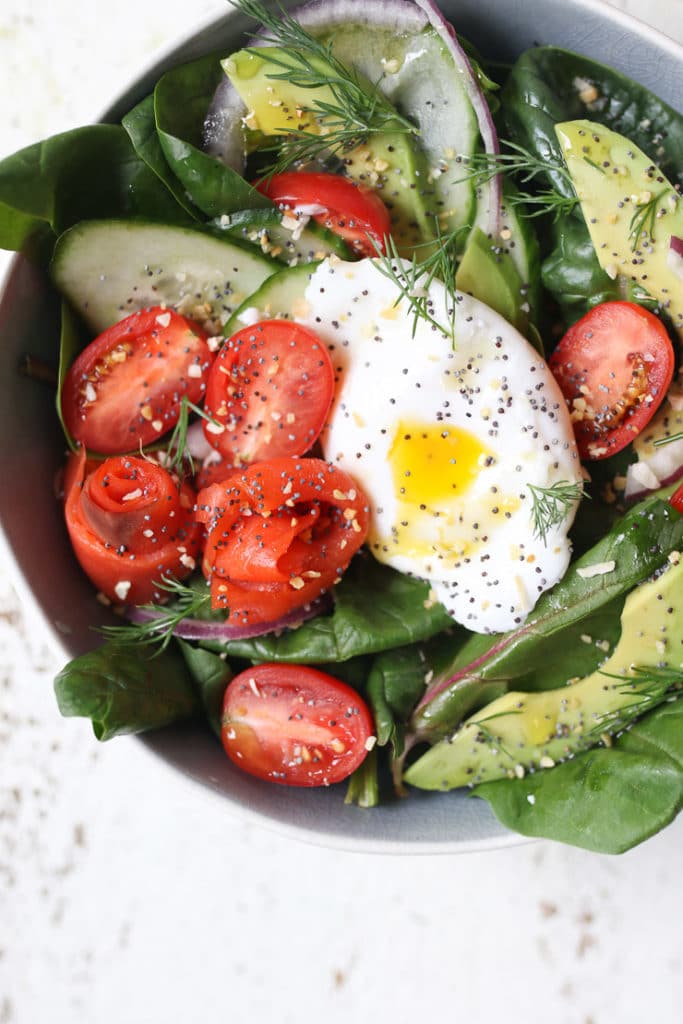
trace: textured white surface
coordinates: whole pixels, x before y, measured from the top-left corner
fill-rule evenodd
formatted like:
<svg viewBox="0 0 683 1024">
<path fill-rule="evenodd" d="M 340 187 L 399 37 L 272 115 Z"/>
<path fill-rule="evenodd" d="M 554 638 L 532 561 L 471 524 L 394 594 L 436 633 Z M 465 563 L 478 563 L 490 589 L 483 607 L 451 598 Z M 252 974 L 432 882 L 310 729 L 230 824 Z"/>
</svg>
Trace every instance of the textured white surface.
<svg viewBox="0 0 683 1024">
<path fill-rule="evenodd" d="M 314 1011 L 331 1023 L 389 1018 L 401 1024 L 414 1016 L 440 1013 L 473 1024 L 551 1020 L 556 1024 L 680 1022 L 683 997 L 681 934 L 683 899 L 679 869 L 683 819 L 636 851 L 616 860 L 542 842 L 478 856 L 393 858 L 346 854 L 309 847 L 230 819 L 224 808 L 149 756 L 135 740 L 97 746 L 86 722 L 60 720 L 50 692 L 55 663 L 21 612 L 5 572 L 0 567 L 0 1024 L 150 1024 L 202 1020 L 299 1022 Z M 147 0 L 100 6 L 80 0 L 1 1 L 0 32 L 2 155 L 44 136 L 91 120 L 157 48 L 209 13 L 223 10 L 222 3 Z M 682 0 L 622 0 L 619 6 L 683 40 Z"/>
</svg>

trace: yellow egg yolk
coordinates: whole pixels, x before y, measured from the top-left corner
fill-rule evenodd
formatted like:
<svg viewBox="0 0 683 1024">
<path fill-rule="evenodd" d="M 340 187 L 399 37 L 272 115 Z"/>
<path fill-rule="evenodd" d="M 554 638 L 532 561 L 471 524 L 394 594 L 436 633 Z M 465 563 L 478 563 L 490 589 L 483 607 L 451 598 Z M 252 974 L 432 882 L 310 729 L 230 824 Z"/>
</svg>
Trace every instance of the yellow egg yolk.
<svg viewBox="0 0 683 1024">
<path fill-rule="evenodd" d="M 399 521 L 392 531 L 392 549 L 407 553 L 446 551 L 453 555 L 464 554 L 463 541 L 458 539 L 457 507 L 487 461 L 490 454 L 476 437 L 461 428 L 439 424 L 400 421 L 388 453 L 396 499 L 398 503 Z"/>
</svg>

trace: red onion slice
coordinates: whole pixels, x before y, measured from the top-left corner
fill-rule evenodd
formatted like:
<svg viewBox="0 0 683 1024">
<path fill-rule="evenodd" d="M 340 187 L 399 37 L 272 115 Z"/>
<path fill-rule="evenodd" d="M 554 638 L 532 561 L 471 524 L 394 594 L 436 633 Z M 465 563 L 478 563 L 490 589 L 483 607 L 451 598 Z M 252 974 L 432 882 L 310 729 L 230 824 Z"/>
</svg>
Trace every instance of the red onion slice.
<svg viewBox="0 0 683 1024">
<path fill-rule="evenodd" d="M 329 610 L 332 602 L 329 595 L 324 595 L 315 601 L 292 611 L 274 622 L 240 626 L 221 622 L 208 621 L 189 618 L 181 621 L 173 631 L 174 635 L 186 640 L 213 640 L 224 641 L 248 639 L 297 627 L 304 622 Z M 147 623 L 161 617 L 162 613 L 158 613 L 144 607 L 129 607 L 126 611 L 126 617 L 133 623 Z"/>
<path fill-rule="evenodd" d="M 488 104 L 466 54 L 458 41 L 455 29 L 446 19 L 435 2 L 431 0 L 414 0 L 415 4 L 422 10 L 450 53 L 456 66 L 461 73 L 467 94 L 476 115 L 486 154 L 497 155 L 500 151 L 498 136 Z M 495 238 L 499 236 L 501 225 L 502 188 L 501 175 L 497 174 L 485 185 L 480 186 L 480 202 L 485 208 L 485 219 L 480 225 L 485 232 Z"/>
<path fill-rule="evenodd" d="M 670 240 L 669 249 L 666 260 L 667 266 L 677 276 L 683 280 L 683 238 L 673 235 Z"/>
</svg>

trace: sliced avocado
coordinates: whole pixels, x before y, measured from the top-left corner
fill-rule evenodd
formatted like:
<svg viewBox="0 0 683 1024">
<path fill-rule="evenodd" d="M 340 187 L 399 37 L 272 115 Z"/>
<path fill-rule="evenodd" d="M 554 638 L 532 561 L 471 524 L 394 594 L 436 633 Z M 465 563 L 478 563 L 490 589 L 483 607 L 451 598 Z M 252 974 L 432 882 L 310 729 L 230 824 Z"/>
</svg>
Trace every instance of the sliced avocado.
<svg viewBox="0 0 683 1024">
<path fill-rule="evenodd" d="M 480 229 L 476 229 L 471 235 L 456 274 L 456 285 L 459 290 L 471 294 L 497 312 L 522 333 L 526 333 L 529 324 L 528 307 L 522 281 L 509 253 L 491 241 Z"/>
<path fill-rule="evenodd" d="M 680 195 L 652 161 L 627 138 L 587 119 L 556 124 L 555 130 L 601 266 L 613 280 L 618 276 L 641 286 L 657 299 L 683 340 L 683 281 L 674 268 L 670 256 L 671 236 L 683 237 L 683 203 Z"/>
<path fill-rule="evenodd" d="M 343 155 L 344 171 L 349 177 L 376 190 L 389 209 L 392 221 L 392 233 L 401 255 L 409 255 L 415 246 L 436 238 L 436 218 L 444 207 L 436 191 L 426 156 L 407 133 L 389 131 L 371 135 L 363 145 Z M 247 107 L 245 122 L 248 129 L 264 137 L 283 135 L 290 133 L 324 135 L 329 128 L 324 118 L 317 117 L 310 111 L 326 104 L 339 106 L 339 99 L 331 87 L 309 88 L 298 85 L 295 73 L 290 80 L 274 76 L 295 65 L 295 58 L 287 51 L 274 48 L 263 48 L 263 57 L 252 51 L 240 51 L 223 61 L 224 70 Z M 322 62 L 311 59 L 311 63 L 320 69 L 321 77 L 329 77 L 334 73 Z M 374 93 L 374 86 L 356 71 L 357 82 L 367 85 L 368 94 Z"/>
<path fill-rule="evenodd" d="M 294 78 L 294 70 L 297 65 L 296 57 L 286 50 L 269 46 L 262 51 L 269 56 L 265 59 L 252 50 L 238 51 L 221 62 L 224 71 L 245 104 L 248 112 L 244 119 L 245 128 L 253 132 L 259 132 L 265 136 L 282 135 L 292 131 L 320 134 L 321 125 L 310 109 L 322 104 L 337 104 L 335 93 L 329 85 L 316 88 L 303 87 L 286 78 L 287 69 L 291 69 Z M 320 71 L 321 78 L 331 78 L 329 65 L 311 58 L 311 64 Z M 281 74 L 286 77 L 272 78 Z"/>
<path fill-rule="evenodd" d="M 678 552 L 662 574 L 634 589 L 627 598 L 621 616 L 621 633 L 616 648 L 599 670 L 560 689 L 532 693 L 510 692 L 490 703 L 466 721 L 452 737 L 440 741 L 409 768 L 404 779 L 422 789 L 450 789 L 484 781 L 524 775 L 525 771 L 552 767 L 557 762 L 603 742 L 609 744 L 611 736 L 667 698 L 683 684 L 683 560 Z"/>
<path fill-rule="evenodd" d="M 369 137 L 364 144 L 344 156 L 344 172 L 352 179 L 368 186 L 378 193 L 389 210 L 391 218 L 391 233 L 401 256 L 410 256 L 414 248 L 436 239 L 439 213 L 438 194 L 429 179 L 429 169 L 424 155 L 406 134 L 382 133 Z M 423 249 L 418 255 L 426 255 Z"/>
<path fill-rule="evenodd" d="M 283 269 L 269 277 L 253 294 L 249 295 L 234 313 L 225 326 L 224 333 L 226 338 L 244 326 L 260 319 L 293 319 L 310 311 L 304 295 L 318 263 L 302 264 L 294 267 Z"/>
</svg>

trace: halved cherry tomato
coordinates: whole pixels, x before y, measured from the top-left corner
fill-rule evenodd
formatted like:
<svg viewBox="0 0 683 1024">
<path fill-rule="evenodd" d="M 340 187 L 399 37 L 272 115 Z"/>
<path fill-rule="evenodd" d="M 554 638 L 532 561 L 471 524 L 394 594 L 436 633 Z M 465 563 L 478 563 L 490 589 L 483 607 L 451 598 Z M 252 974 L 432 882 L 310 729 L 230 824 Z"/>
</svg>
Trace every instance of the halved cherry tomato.
<svg viewBox="0 0 683 1024">
<path fill-rule="evenodd" d="M 669 502 L 679 513 L 683 514 L 683 484 L 677 488 L 677 490 L 670 496 Z"/>
<path fill-rule="evenodd" d="M 86 463 L 85 449 L 81 449 L 79 454 L 70 456 L 65 476 L 65 518 L 74 551 L 84 571 L 99 590 L 115 603 L 141 604 L 163 600 L 166 595 L 157 584 L 167 574 L 182 579 L 191 573 L 200 557 L 202 532 L 193 515 L 194 491 L 185 483 L 181 484 L 161 466 L 146 459 L 129 456 L 111 457 L 98 464 Z"/>
<path fill-rule="evenodd" d="M 306 787 L 327 785 L 342 781 L 361 764 L 373 742 L 373 720 L 367 705 L 351 687 L 324 673 L 310 667 L 279 664 L 262 664 L 240 673 L 228 685 L 224 699 L 221 734 L 224 747 L 231 760 L 245 771 L 261 779 L 287 785 Z"/>
<path fill-rule="evenodd" d="M 66 376 L 61 401 L 66 426 L 72 437 L 89 449 L 105 454 L 120 454 L 153 442 L 176 425 L 183 395 L 196 404 L 203 397 L 208 371 L 213 359 L 204 335 L 198 326 L 171 310 L 156 307 L 134 313 L 106 330 L 79 354 Z"/>
<path fill-rule="evenodd" d="M 303 214 L 322 206 L 325 212 L 312 212 L 312 219 L 342 237 L 355 251 L 364 256 L 376 256 L 376 250 L 368 236 L 384 251 L 384 240 L 391 232 L 391 220 L 389 212 L 379 195 L 366 186 L 360 185 L 347 178 L 331 174 L 292 171 L 276 175 L 256 183 L 256 187 L 280 208 Z"/>
<path fill-rule="evenodd" d="M 596 306 L 568 330 L 551 356 L 549 365 L 559 384 L 569 408 L 581 458 L 598 460 L 619 452 L 629 444 L 647 424 L 665 397 L 673 376 L 674 354 L 668 334 L 659 319 L 644 308 L 632 303 L 617 301 Z"/>
<path fill-rule="evenodd" d="M 265 320 L 240 330 L 225 342 L 211 369 L 207 382 L 205 410 L 219 425 L 205 420 L 204 430 L 207 441 L 227 459 L 237 464 L 287 455 L 300 455 L 309 450 L 321 431 L 332 400 L 334 388 L 334 371 L 326 347 L 313 331 L 286 320 Z"/>
<path fill-rule="evenodd" d="M 279 458 L 257 464 L 201 491 L 197 497 L 197 519 L 208 527 L 202 570 L 211 583 L 212 607 L 228 609 L 229 620 L 245 624 L 268 623 L 316 599 L 338 580 L 366 538 L 369 520 L 368 502 L 356 483 L 347 473 L 319 459 Z"/>
</svg>

